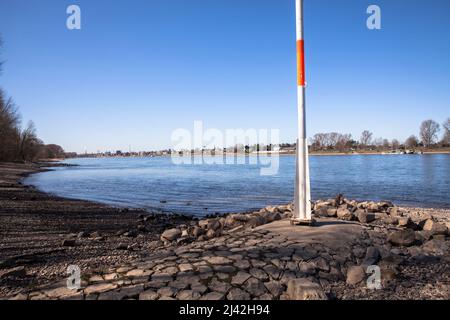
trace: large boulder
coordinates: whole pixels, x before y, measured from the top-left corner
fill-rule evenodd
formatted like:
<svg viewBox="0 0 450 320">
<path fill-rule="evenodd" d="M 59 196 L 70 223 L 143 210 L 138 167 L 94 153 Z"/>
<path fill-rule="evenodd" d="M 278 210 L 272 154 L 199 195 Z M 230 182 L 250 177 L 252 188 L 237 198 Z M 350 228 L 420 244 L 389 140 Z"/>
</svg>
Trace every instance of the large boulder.
<svg viewBox="0 0 450 320">
<path fill-rule="evenodd" d="M 354 218 L 353 214 L 350 210 L 346 208 L 340 207 L 337 211 L 337 217 L 342 220 L 349 221 L 353 220 Z"/>
<path fill-rule="evenodd" d="M 328 300 L 327 296 L 320 285 L 309 280 L 305 278 L 299 278 L 297 279 L 293 279 L 288 282 L 287 289 L 287 294 L 291 300 Z"/>
<path fill-rule="evenodd" d="M 162 233 L 161 238 L 162 241 L 166 241 L 171 242 L 176 240 L 182 236 L 182 232 L 181 230 L 177 228 L 173 228 L 165 231 Z"/>
<path fill-rule="evenodd" d="M 375 220 L 375 214 L 373 213 L 366 212 L 363 210 L 358 209 L 355 213 L 360 223 L 369 223 Z"/>
<path fill-rule="evenodd" d="M 398 226 L 404 228 L 409 228 L 414 230 L 417 229 L 417 225 L 408 217 L 399 217 L 398 220 Z"/>
<path fill-rule="evenodd" d="M 448 230 L 446 225 L 442 223 L 439 223 L 431 219 L 427 219 L 423 224 L 423 230 L 425 231 L 429 231 L 434 235 L 443 235 L 447 234 Z"/>
<path fill-rule="evenodd" d="M 415 233 L 413 230 L 409 229 L 405 229 L 405 230 L 396 231 L 388 235 L 388 242 L 395 246 L 410 246 L 414 244 L 416 240 Z"/>
<path fill-rule="evenodd" d="M 262 225 L 265 224 L 266 220 L 261 216 L 253 216 L 247 221 L 246 226 L 250 228 L 254 228 Z"/>
</svg>

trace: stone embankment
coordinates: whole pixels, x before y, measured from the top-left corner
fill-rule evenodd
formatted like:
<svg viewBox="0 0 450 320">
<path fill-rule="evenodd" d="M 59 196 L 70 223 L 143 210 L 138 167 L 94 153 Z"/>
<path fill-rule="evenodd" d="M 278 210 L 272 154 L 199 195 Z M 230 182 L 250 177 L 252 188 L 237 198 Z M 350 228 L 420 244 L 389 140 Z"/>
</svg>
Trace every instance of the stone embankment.
<svg viewBox="0 0 450 320">
<path fill-rule="evenodd" d="M 101 268 L 82 275 L 81 289 L 77 290 L 67 290 L 66 280 L 19 293 L 9 298 L 18 299 L 73 299 L 106 300 L 134 299 L 147 300 L 266 300 L 351 299 L 450 299 L 449 238 L 449 210 L 399 208 L 389 202 L 359 202 L 339 196 L 333 199 L 314 202 L 315 226 L 291 226 L 292 205 L 270 207 L 249 214 L 234 214 L 186 223 L 164 231 L 153 251 L 148 257 L 126 264 Z M 9 270 L 11 277 L 24 270 Z"/>
</svg>

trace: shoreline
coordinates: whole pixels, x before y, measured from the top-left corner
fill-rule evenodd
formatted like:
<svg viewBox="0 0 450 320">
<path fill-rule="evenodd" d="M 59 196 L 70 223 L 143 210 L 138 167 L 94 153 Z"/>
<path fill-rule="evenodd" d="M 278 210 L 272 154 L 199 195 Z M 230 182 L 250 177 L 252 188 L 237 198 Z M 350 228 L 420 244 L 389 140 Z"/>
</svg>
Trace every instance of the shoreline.
<svg viewBox="0 0 450 320">
<path fill-rule="evenodd" d="M 32 174 L 49 170 L 49 168 L 60 165 L 53 163 L 27 164 L 8 164 L 0 163 L 0 224 L 2 228 L 0 235 L 0 270 L 20 266 L 25 266 L 29 275 L 11 283 L 0 277 L 0 297 L 7 295 L 7 287 L 20 288 L 39 285 L 59 278 L 65 275 L 67 266 L 71 264 L 79 264 L 83 271 L 138 259 L 152 250 L 161 232 L 168 227 L 191 221 L 191 218 L 180 215 L 153 215 L 139 209 L 119 208 L 89 201 L 63 198 L 42 192 L 31 186 L 22 185 L 22 180 Z M 78 242 L 76 246 L 71 245 L 74 241 Z"/>
<path fill-rule="evenodd" d="M 287 249 L 284 245 L 302 246 L 309 245 L 313 251 L 320 249 L 338 256 L 341 249 L 333 247 L 337 241 L 342 249 L 349 250 L 353 260 L 343 264 L 331 261 L 329 267 L 322 267 L 319 257 L 308 263 L 317 263 L 315 277 L 325 277 L 319 283 L 329 297 L 334 296 L 338 299 L 386 299 L 393 294 L 397 300 L 416 294 L 405 289 L 410 285 L 400 276 L 398 293 L 391 287 L 386 292 L 374 292 L 365 297 L 361 288 L 346 285 L 350 266 L 360 262 L 369 246 L 375 246 L 385 255 L 387 251 L 407 257 L 411 255 L 410 251 L 383 245 L 388 232 L 399 228 L 385 225 L 384 219 L 394 220 L 391 214 L 380 213 L 380 224 L 373 226 L 339 222 L 334 218 L 322 218 L 323 212 L 318 206 L 325 201 L 316 202 L 315 213 L 323 230 L 319 237 L 316 229 L 312 228 L 293 235 L 284 231 L 288 226 L 289 206 L 268 207 L 252 213 L 232 214 L 214 218 L 193 219 L 177 215 L 153 215 L 141 210 L 122 209 L 87 201 L 61 198 L 41 192 L 32 187 L 23 185 L 21 179 L 31 174 L 47 170 L 49 165 L 0 164 L 0 224 L 4 227 L 0 233 L 0 299 L 9 298 L 25 299 L 106 298 L 180 298 L 190 294 L 192 299 L 207 296 L 217 299 L 231 299 L 238 291 L 242 298 L 257 295 L 266 290 L 260 287 L 265 278 L 258 280 L 257 274 L 261 274 L 254 260 L 268 253 L 281 257 Z M 201 268 L 210 268 L 220 281 L 208 278 L 208 287 L 196 286 L 201 294 L 193 294 L 194 289 L 181 291 L 177 290 L 170 296 L 166 296 L 166 285 L 155 289 L 148 276 L 155 272 L 173 280 L 173 285 L 179 285 L 171 270 L 179 274 L 196 270 L 189 279 L 198 279 Z M 423 265 L 413 260 L 404 266 L 397 266 L 397 272 L 429 273 L 430 268 L 440 276 L 430 274 L 425 282 L 429 284 L 443 277 L 448 280 L 444 270 L 448 267 L 449 256 L 447 251 L 437 264 L 434 257 Z M 430 217 L 448 226 L 450 211 L 445 209 L 398 207 L 402 212 L 397 221 L 405 217 L 419 225 L 420 221 Z M 253 284 L 259 286 L 258 290 L 243 284 L 224 294 L 217 290 L 225 285 L 220 278 L 230 271 L 232 278 L 227 278 L 232 284 L 237 275 L 235 269 L 242 265 L 244 271 L 253 277 Z M 84 290 L 73 292 L 60 287 L 66 276 L 67 265 L 79 265 L 84 276 Z M 283 277 L 270 283 L 271 290 L 264 297 L 268 299 L 283 299 L 289 290 L 290 277 L 284 270 Z M 252 255 L 250 266 L 239 259 L 227 266 L 211 264 L 211 261 L 232 261 L 231 256 Z M 220 232 L 215 228 L 232 219 L 246 221 L 244 225 L 237 223 L 235 227 Z M 431 298 L 444 298 L 446 288 L 439 287 L 434 291 L 419 294 Z M 203 228 L 214 230 L 212 236 L 204 230 L 196 240 L 189 240 L 191 232 L 200 232 Z M 272 258 L 260 263 L 266 274 L 270 271 Z M 206 266 L 197 258 L 200 252 L 208 256 Z M 442 247 L 449 243 L 449 238 L 444 236 Z M 339 266 L 339 273 L 334 275 L 329 273 Z M 261 222 L 259 215 L 272 217 Z M 253 256 L 252 252 L 259 249 L 260 253 Z M 236 253 L 226 254 L 224 249 Z M 275 240 L 281 235 L 284 241 Z M 306 238 L 298 240 L 303 233 Z M 327 262 L 331 256 L 324 255 Z M 124 280 L 116 281 L 117 277 Z"/>
<path fill-rule="evenodd" d="M 423 153 L 407 154 L 401 154 L 381 152 L 360 152 L 362 153 L 355 152 L 351 153 L 341 152 L 313 152 L 309 153 L 309 156 L 352 156 L 379 155 L 419 155 L 442 154 L 450 154 L 450 150 L 444 150 L 440 151 L 423 151 Z M 191 155 L 186 155 L 185 157 L 191 156 L 192 157 L 204 156 L 211 157 L 219 156 L 226 157 L 245 156 L 243 157 L 252 156 L 269 156 L 273 155 L 280 156 L 294 156 L 297 154 L 294 152 L 261 152 L 257 153 L 227 153 L 229 154 L 219 153 L 214 155 L 208 154 L 203 155 L 198 153 Z M 65 159 L 65 160 L 76 159 L 90 159 L 101 158 L 99 159 L 108 158 L 116 159 L 129 158 L 150 158 L 167 157 L 171 157 L 170 153 L 165 155 L 145 156 L 146 155 L 141 156 L 135 155 L 137 156 L 85 156 L 81 155 L 78 157 Z"/>
</svg>

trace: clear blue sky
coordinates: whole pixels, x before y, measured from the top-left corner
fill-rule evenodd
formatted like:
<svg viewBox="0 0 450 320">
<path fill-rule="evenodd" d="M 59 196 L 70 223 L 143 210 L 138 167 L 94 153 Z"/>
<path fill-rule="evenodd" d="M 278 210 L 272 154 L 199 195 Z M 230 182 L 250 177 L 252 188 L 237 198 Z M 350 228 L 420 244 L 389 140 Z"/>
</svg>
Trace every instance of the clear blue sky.
<svg viewBox="0 0 450 320">
<path fill-rule="evenodd" d="M 157 149 L 171 146 L 171 132 L 178 128 L 192 128 L 194 120 L 203 120 L 207 128 L 280 128 L 282 141 L 294 141 L 296 134 L 296 63 L 294 0 L 117 0 L 111 1 L 101 0 L 0 0 L 0 30 L 4 43 L 2 58 L 5 62 L 0 84 L 20 107 L 24 122 L 33 119 L 44 142 L 61 144 L 67 151 L 127 150 L 130 144 L 133 150 Z M 392 1 L 370 0 L 305 0 L 305 29 L 308 90 L 307 94 L 308 134 L 334 131 L 351 134 L 358 140 L 363 129 L 370 129 L 376 137 L 405 139 L 412 134 L 417 134 L 421 121 L 430 118 L 442 123 L 450 114 L 450 0 L 398 0 Z M 80 5 L 82 12 L 82 31 L 66 30 L 66 7 L 71 4 Z M 372 32 L 366 28 L 366 10 L 369 4 L 378 4 L 382 11 L 382 30 Z"/>
</svg>

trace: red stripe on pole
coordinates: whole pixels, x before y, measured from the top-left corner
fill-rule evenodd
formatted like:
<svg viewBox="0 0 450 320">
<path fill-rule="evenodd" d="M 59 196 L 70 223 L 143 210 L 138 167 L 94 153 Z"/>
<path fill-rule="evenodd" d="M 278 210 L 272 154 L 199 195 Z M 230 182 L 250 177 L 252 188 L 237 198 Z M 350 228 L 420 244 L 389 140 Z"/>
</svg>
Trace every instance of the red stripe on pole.
<svg viewBox="0 0 450 320">
<path fill-rule="evenodd" d="M 297 69 L 298 81 L 298 86 L 305 86 L 305 67 L 304 46 L 304 40 L 298 40 L 297 43 L 297 65 L 298 71 Z"/>
</svg>

